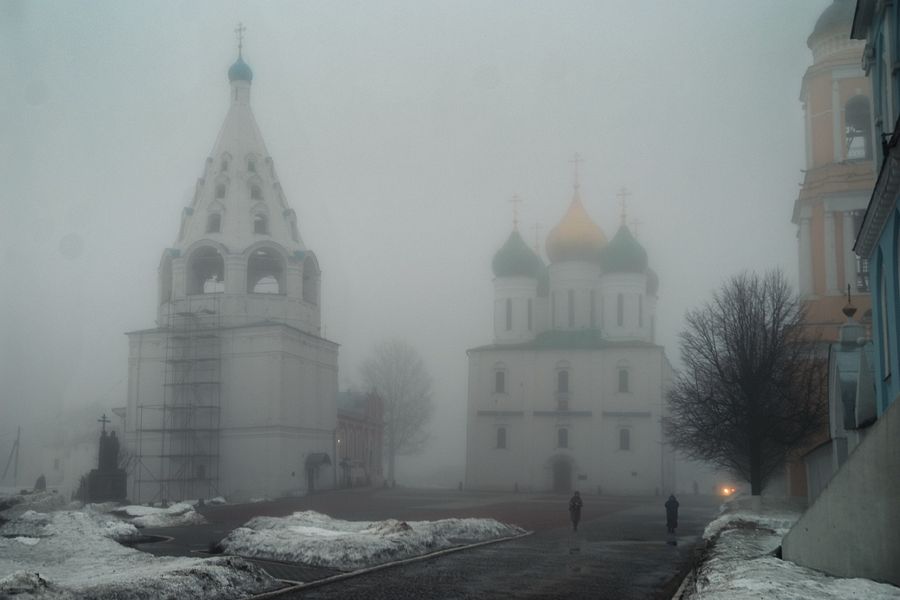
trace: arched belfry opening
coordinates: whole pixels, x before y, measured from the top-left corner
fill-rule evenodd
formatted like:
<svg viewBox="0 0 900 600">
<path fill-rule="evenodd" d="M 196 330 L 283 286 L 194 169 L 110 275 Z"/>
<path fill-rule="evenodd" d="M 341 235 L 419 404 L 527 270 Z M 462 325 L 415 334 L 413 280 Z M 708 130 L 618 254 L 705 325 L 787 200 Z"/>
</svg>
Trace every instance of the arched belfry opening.
<svg viewBox="0 0 900 600">
<path fill-rule="evenodd" d="M 869 99 L 861 94 L 850 99 L 845 106 L 845 151 L 847 160 L 868 160 L 872 158 L 871 112 Z"/>
<path fill-rule="evenodd" d="M 259 294 L 285 294 L 284 278 L 285 274 L 285 262 L 283 256 L 273 248 L 263 247 L 252 251 L 248 257 L 247 270 L 247 292 Z"/>
<path fill-rule="evenodd" d="M 320 302 L 320 290 L 321 272 L 316 259 L 312 254 L 308 254 L 304 260 L 303 265 L 302 297 L 304 301 L 318 306 Z"/>
<path fill-rule="evenodd" d="M 218 249 L 212 246 L 201 246 L 193 251 L 189 257 L 187 273 L 187 294 L 193 295 L 224 292 L 225 271 L 224 266 L 224 259 Z"/>
</svg>

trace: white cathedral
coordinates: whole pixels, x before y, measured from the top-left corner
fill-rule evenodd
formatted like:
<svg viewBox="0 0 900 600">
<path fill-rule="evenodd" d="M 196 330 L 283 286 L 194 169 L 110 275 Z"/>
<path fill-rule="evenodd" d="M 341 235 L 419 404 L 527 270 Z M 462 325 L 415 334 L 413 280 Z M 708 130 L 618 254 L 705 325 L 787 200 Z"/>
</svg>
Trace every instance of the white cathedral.
<svg viewBox="0 0 900 600">
<path fill-rule="evenodd" d="M 288 203 L 250 107 L 252 72 L 240 55 L 228 71 L 230 107 L 210 156 L 206 159 L 191 202 L 183 211 L 176 241 L 163 252 L 160 265 L 157 328 L 128 333 L 130 343 L 126 440 L 133 455 L 129 486 L 131 501 L 142 502 L 228 496 L 232 498 L 275 497 L 333 485 L 334 477 L 338 344 L 321 337 L 320 271 L 316 257 L 304 244 L 299 234 L 296 214 Z"/>
<path fill-rule="evenodd" d="M 573 199 L 562 221 L 551 231 L 545 243 L 549 266 L 525 243 L 516 228 L 493 258 L 494 286 L 494 343 L 469 350 L 466 487 L 481 490 L 564 491 L 622 494 L 668 493 L 674 487 L 674 455 L 664 442 L 661 421 L 666 413 L 665 395 L 672 385 L 673 371 L 662 347 L 655 343 L 658 278 L 648 266 L 647 253 L 623 222 L 610 242 L 585 211 L 576 182 Z"/>
</svg>

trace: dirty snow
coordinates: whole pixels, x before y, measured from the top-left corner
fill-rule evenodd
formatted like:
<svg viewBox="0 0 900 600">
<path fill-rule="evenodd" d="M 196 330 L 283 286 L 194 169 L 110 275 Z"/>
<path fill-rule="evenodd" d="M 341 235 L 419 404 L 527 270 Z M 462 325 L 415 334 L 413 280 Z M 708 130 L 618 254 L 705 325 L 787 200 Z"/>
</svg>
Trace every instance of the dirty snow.
<svg viewBox="0 0 900 600">
<path fill-rule="evenodd" d="M 120 544 L 115 540 L 127 540 L 140 534 L 135 526 L 89 509 L 79 511 L 60 511 L 52 513 L 27 512 L 0 527 L 0 598 L 14 595 L 18 598 L 63 599 L 91 597 L 99 599 L 178 598 L 238 598 L 278 586 L 275 581 L 253 565 L 234 557 L 219 557 L 211 559 L 155 557 Z"/>
<path fill-rule="evenodd" d="M 863 579 L 835 578 L 775 557 L 773 553 L 781 544 L 782 538 L 803 512 L 796 503 L 777 498 L 741 497 L 725 504 L 721 515 L 707 526 L 703 536 L 713 544 L 708 556 L 698 569 L 696 579 L 681 598 L 687 600 L 757 600 L 763 598 L 777 598 L 781 600 L 900 600 L 900 588 Z"/>
<path fill-rule="evenodd" d="M 491 519 L 448 519 L 436 521 L 344 521 L 313 511 L 302 511 L 287 517 L 256 517 L 229 534 L 221 543 L 225 551 L 237 555 L 344 569 L 355 569 L 407 558 L 465 543 L 469 543 L 525 533 L 523 529 Z"/>
<path fill-rule="evenodd" d="M 205 523 L 203 516 L 196 512 L 190 503 L 176 503 L 167 508 L 160 508 L 137 505 L 132 505 L 115 508 L 108 511 L 140 528 L 151 528 L 174 527 Z"/>
<path fill-rule="evenodd" d="M 61 509 L 68 504 L 66 498 L 54 491 L 30 492 L 22 493 L 12 493 L 0 497 L 0 518 L 10 520 L 15 518 L 28 511 L 47 512 Z"/>
</svg>

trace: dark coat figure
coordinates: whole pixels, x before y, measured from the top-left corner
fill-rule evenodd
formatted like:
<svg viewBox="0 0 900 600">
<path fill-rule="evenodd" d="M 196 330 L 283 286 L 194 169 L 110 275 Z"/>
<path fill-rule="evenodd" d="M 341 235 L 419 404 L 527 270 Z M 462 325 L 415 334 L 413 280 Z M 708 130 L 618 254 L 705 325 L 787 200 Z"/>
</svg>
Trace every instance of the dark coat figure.
<svg viewBox="0 0 900 600">
<path fill-rule="evenodd" d="M 667 528 L 669 534 L 674 533 L 678 525 L 678 511 L 679 503 L 673 494 L 669 498 L 665 504 L 667 521 Z"/>
<path fill-rule="evenodd" d="M 37 479 L 35 484 L 34 491 L 46 491 L 46 478 L 42 473 Z"/>
<path fill-rule="evenodd" d="M 573 531 L 577 531 L 578 524 L 580 520 L 583 502 L 578 491 L 575 491 L 573 497 L 570 499 L 568 508 L 573 527 Z"/>
</svg>

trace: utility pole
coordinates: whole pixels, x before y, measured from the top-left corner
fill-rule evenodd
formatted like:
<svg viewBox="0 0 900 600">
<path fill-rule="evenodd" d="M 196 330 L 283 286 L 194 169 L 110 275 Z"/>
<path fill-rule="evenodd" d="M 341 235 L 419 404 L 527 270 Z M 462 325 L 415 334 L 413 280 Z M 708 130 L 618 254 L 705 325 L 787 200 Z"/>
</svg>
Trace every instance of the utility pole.
<svg viewBox="0 0 900 600">
<path fill-rule="evenodd" d="M 20 425 L 17 429 L 17 435 L 9 456 L 2 476 L 0 476 L 0 481 L 5 480 L 7 474 L 11 463 L 13 464 L 13 487 L 17 486 L 18 472 L 19 453 L 21 428 Z M 15 462 L 12 461 L 15 456 Z"/>
</svg>

